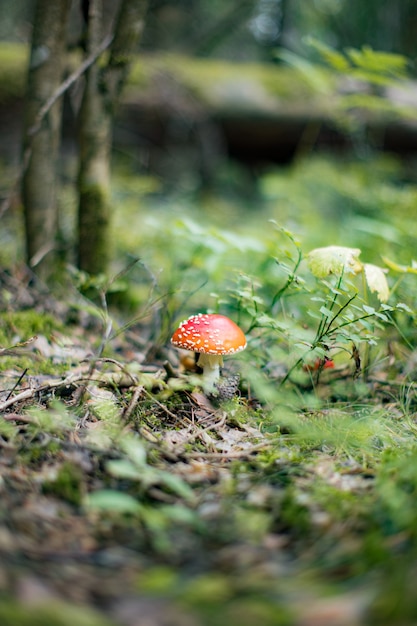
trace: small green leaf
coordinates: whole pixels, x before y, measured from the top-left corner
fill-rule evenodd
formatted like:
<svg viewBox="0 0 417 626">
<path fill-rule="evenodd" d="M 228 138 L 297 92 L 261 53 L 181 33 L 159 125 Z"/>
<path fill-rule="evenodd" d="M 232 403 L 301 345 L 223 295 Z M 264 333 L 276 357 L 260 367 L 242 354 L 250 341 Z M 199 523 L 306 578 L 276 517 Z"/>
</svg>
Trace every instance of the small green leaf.
<svg viewBox="0 0 417 626">
<path fill-rule="evenodd" d="M 334 316 L 334 312 L 324 306 L 320 307 L 320 312 L 324 317 L 328 318 L 328 319 L 333 317 Z"/>
<path fill-rule="evenodd" d="M 414 311 L 406 304 L 401 302 L 402 303 L 397 303 L 396 308 L 404 311 L 412 315 L 414 315 Z"/>
<path fill-rule="evenodd" d="M 194 492 L 184 480 L 177 476 L 161 470 L 158 473 L 158 482 L 172 491 L 181 497 L 188 501 L 194 499 Z"/>
<path fill-rule="evenodd" d="M 142 477 L 138 467 L 134 465 L 131 461 L 123 459 L 118 460 L 114 460 L 110 461 L 106 464 L 106 468 L 109 473 L 113 476 L 117 478 L 125 479 L 138 480 Z"/>
<path fill-rule="evenodd" d="M 333 68 L 338 71 L 348 71 L 350 68 L 350 64 L 346 57 L 341 53 L 313 37 L 308 37 L 306 43 L 314 48 L 318 51 L 322 58 L 327 64 Z"/>
<path fill-rule="evenodd" d="M 188 524 L 196 526 L 201 525 L 201 521 L 197 513 L 197 512 L 186 506 L 179 504 L 171 504 L 169 505 L 162 505 L 160 508 L 164 515 L 173 522 Z"/>
<path fill-rule="evenodd" d="M 139 513 L 142 508 L 139 502 L 129 495 L 115 490 L 108 490 L 104 489 L 92 493 L 87 496 L 85 502 L 85 507 L 89 510 L 107 511 L 117 513 Z"/>
<path fill-rule="evenodd" d="M 314 319 L 320 320 L 322 318 L 318 314 L 310 310 L 307 310 L 307 315 Z"/>
<path fill-rule="evenodd" d="M 405 78 L 408 63 L 407 58 L 401 55 L 392 53 L 376 51 L 368 46 L 364 46 L 361 50 L 350 48 L 345 51 L 348 56 L 356 66 L 369 72 L 384 74 L 389 74 L 398 78 Z"/>
<path fill-rule="evenodd" d="M 142 467 L 146 465 L 147 459 L 147 453 L 146 448 L 144 443 L 141 439 L 128 436 L 123 439 L 121 443 L 121 447 L 134 465 L 138 467 Z"/>
</svg>

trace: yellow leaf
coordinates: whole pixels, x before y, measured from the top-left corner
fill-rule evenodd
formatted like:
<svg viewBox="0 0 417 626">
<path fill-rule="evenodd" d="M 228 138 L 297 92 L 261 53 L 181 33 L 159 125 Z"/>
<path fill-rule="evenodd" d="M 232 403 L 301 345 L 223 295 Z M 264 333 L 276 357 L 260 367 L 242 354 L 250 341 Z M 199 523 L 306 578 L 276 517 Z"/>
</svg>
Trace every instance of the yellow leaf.
<svg viewBox="0 0 417 626">
<path fill-rule="evenodd" d="M 355 274 L 359 273 L 363 267 L 358 258 L 361 252 L 360 249 L 351 248 L 339 246 L 328 246 L 321 248 L 317 248 L 309 252 L 307 256 L 307 261 L 310 269 L 314 276 L 319 278 L 323 278 L 331 274 L 340 274 L 343 272 L 347 272 Z"/>
<path fill-rule="evenodd" d="M 389 288 L 387 280 L 383 269 L 378 266 L 372 264 L 364 263 L 364 269 L 366 281 L 371 292 L 376 293 L 378 299 L 382 302 L 386 302 L 389 297 Z"/>
</svg>

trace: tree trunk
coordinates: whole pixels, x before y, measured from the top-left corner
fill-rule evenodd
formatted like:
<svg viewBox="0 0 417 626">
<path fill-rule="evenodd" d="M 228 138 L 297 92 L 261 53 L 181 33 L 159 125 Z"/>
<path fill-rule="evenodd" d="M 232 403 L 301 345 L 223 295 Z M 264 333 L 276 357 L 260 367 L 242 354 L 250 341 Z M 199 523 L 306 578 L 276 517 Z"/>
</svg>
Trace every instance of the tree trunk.
<svg viewBox="0 0 417 626">
<path fill-rule="evenodd" d="M 39 114 L 42 107 L 57 89 L 62 79 L 66 42 L 65 31 L 71 0 L 38 0 L 36 5 L 26 101 L 24 136 L 25 169 L 22 181 L 22 196 L 24 208 L 27 260 L 41 278 L 48 279 L 54 271 L 56 258 L 56 238 L 58 227 L 56 200 L 56 170 L 60 138 L 61 100 L 57 100 L 44 117 L 39 121 Z M 39 127 L 34 133 L 34 128 L 39 122 Z"/>
<path fill-rule="evenodd" d="M 79 120 L 79 147 L 80 151 L 79 162 L 78 191 L 79 196 L 78 237 L 79 246 L 78 253 L 79 267 L 94 275 L 105 270 L 109 259 L 109 196 L 111 129 L 111 118 L 107 110 L 100 83 L 100 67 L 95 63 L 86 73 L 86 81 Z M 102 0 L 90 0 L 88 9 L 87 54 L 91 54 L 99 45 L 102 35 Z"/>
<path fill-rule="evenodd" d="M 115 29 L 115 34 L 107 65 L 102 69 L 97 65 L 90 68 L 86 77 L 86 84 L 80 118 L 79 132 L 80 154 L 80 165 L 78 181 L 79 191 L 78 235 L 79 244 L 78 261 L 80 269 L 95 274 L 107 271 L 111 252 L 111 214 L 109 202 L 111 144 L 112 140 L 112 125 L 115 108 L 120 96 L 143 26 L 143 18 L 146 6 L 146 0 L 122 0 Z M 101 0 L 90 0 L 88 26 L 88 52 L 92 52 L 98 45 L 102 36 Z"/>
</svg>

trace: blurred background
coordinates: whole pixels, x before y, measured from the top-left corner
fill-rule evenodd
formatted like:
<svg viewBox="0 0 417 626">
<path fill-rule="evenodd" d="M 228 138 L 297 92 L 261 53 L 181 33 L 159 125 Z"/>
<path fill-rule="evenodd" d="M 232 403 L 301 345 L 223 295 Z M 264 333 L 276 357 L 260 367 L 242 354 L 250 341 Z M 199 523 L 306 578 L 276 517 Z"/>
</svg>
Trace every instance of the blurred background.
<svg viewBox="0 0 417 626">
<path fill-rule="evenodd" d="M 261 241 L 269 238 L 269 218 L 294 230 L 308 247 L 341 243 L 359 247 L 377 264 L 387 251 L 398 261 L 409 262 L 416 229 L 415 157 L 417 145 L 415 66 L 417 6 L 413 0 L 316 0 L 307 3 L 299 0 L 150 0 L 141 43 L 116 117 L 114 130 L 112 199 L 114 207 L 115 271 L 125 264 L 127 256 L 139 253 L 153 269 L 163 267 L 168 245 L 171 258 L 184 268 L 198 265 L 204 246 L 206 262 L 222 266 L 218 233 L 211 229 L 211 244 L 207 228 L 259 235 Z M 21 132 L 27 63 L 35 0 L 2 0 L 0 7 L 1 62 L 0 67 L 0 195 L 7 198 L 21 154 Z M 76 203 L 72 185 L 76 174 L 75 114 L 80 104 L 80 81 L 65 95 L 61 170 L 60 223 L 62 241 L 71 251 Z M 22 258 L 20 211 L 18 200 L 2 214 L 3 226 L 0 241 L 5 263 Z M 82 46 L 83 20 L 79 2 L 73 2 L 68 37 L 74 59 Z M 179 231 L 194 253 L 175 248 L 172 233 Z M 119 4 L 113 0 L 103 2 L 109 25 Z M 216 288 L 215 274 L 210 274 L 206 295 Z M 244 271 L 246 259 L 238 259 Z"/>
</svg>

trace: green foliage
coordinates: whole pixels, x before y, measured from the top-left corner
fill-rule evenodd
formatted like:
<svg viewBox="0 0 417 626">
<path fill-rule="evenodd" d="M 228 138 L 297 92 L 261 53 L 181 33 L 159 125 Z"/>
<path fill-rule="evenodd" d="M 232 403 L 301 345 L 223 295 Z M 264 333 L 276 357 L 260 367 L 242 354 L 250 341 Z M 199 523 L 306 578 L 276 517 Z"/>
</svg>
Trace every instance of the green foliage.
<svg viewBox="0 0 417 626">
<path fill-rule="evenodd" d="M 88 607 L 78 607 L 71 603 L 55 600 L 26 608 L 16 602 L 4 600 L 0 602 L 0 617 L 1 623 L 5 626 L 70 626 L 75 623 L 81 626 L 114 626 L 114 622 L 105 617 L 95 610 Z"/>
<path fill-rule="evenodd" d="M 403 55 L 374 50 L 368 46 L 363 46 L 361 50 L 350 48 L 346 49 L 345 53 L 341 53 L 320 41 L 310 37 L 306 42 L 310 45 L 317 51 L 325 62 L 334 69 L 345 74 L 380 85 L 381 84 L 388 84 L 394 79 L 399 80 L 407 77 L 409 62 Z"/>
<path fill-rule="evenodd" d="M 309 42 L 326 67 L 287 51 L 279 56 L 296 68 L 247 66 L 241 68 L 213 60 L 202 62 L 170 56 L 138 62 L 130 79 L 128 97 L 168 76 L 180 87 L 180 93 L 217 110 L 269 111 L 277 105 L 294 115 L 293 101 L 314 103 L 327 119 L 336 120 L 360 149 L 353 158 L 313 154 L 307 131 L 299 144 L 299 157 L 288 167 L 264 169 L 246 197 L 197 193 L 198 175 L 186 167 L 186 187 L 167 198 L 162 181 L 119 168 L 113 181 L 112 206 L 118 206 L 114 235 L 117 256 L 113 276 L 72 273 L 73 284 L 85 297 L 74 305 L 81 314 L 101 324 L 76 328 L 92 353 L 99 344 L 99 357 L 114 349 L 121 363 L 111 363 L 136 384 L 126 389 L 117 377 L 105 378 L 107 363 L 77 358 L 62 364 L 31 350 L 30 338 L 41 334 L 46 341 L 65 329 L 55 319 L 36 310 L 17 310 L 7 290 L 0 292 L 4 310 L 0 317 L 1 367 L 13 371 L 2 391 L 2 402 L 17 393 L 15 371 L 33 363 L 31 374 L 75 366 L 83 371 L 78 395 L 71 388 L 66 401 L 56 402 L 53 390 L 41 391 L 5 410 L 1 426 L 2 472 L 1 540 L 6 556 L 3 569 L 16 562 L 12 583 L 24 599 L 26 588 L 19 579 L 28 561 L 36 568 L 48 558 L 45 574 L 58 577 L 61 590 L 82 562 L 88 569 L 78 597 L 88 597 L 83 585 L 108 573 L 111 593 L 97 583 L 90 597 L 111 607 L 150 608 L 149 621 L 160 620 L 153 607 L 174 608 L 167 620 L 205 625 L 321 623 L 336 612 L 343 623 L 414 623 L 417 615 L 413 585 L 417 552 L 416 365 L 417 272 L 415 259 L 417 186 L 411 162 L 408 170 L 391 156 L 373 156 L 365 139 L 367 119 L 390 120 L 415 112 L 392 103 L 385 90 L 409 77 L 406 57 L 365 47 L 337 50 L 317 41 Z M 246 352 L 226 362 L 225 371 L 242 373 L 238 398 L 216 405 L 200 394 L 198 373 L 182 372 L 168 338 L 179 320 L 199 311 L 226 312 L 242 326 L 249 340 Z M 0 624 L 107 625 L 108 621 L 96 612 L 60 602 L 26 608 L 4 598 L 0 603 Z M 17 76 L 8 76 L 0 68 L 0 92 L 13 98 L 20 93 L 21 67 L 19 57 L 6 59 Z M 221 163 L 215 182 L 228 190 L 250 177 L 234 164 Z M 303 5 L 304 13 L 319 10 L 334 17 L 350 3 L 321 1 Z M 70 564 L 56 535 L 71 529 Z M 116 590 L 123 565 L 136 586 Z M 189 620 L 177 620 L 176 610 L 185 611 Z"/>
<path fill-rule="evenodd" d="M 4 371 L 10 369 L 15 368 L 17 364 L 22 372 L 26 371 L 47 374 L 55 374 L 63 369 L 65 365 L 58 365 L 48 360 L 39 358 L 37 352 L 32 346 L 38 335 L 50 338 L 55 331 L 60 332 L 63 328 L 62 323 L 50 314 L 31 309 L 16 311 L 11 310 L 0 313 L 0 370 Z"/>
<path fill-rule="evenodd" d="M 405 80 L 409 78 L 410 61 L 403 55 L 374 50 L 368 46 L 364 46 L 360 49 L 348 48 L 341 52 L 312 37 L 308 37 L 306 41 L 312 50 L 318 54 L 319 61 L 307 59 L 284 49 L 278 53 L 279 58 L 296 70 L 317 94 L 327 99 L 331 117 L 352 143 L 360 147 L 362 151 L 369 148 L 370 137 L 367 128 L 369 120 L 381 123 L 415 118 L 415 108 L 400 99 L 393 98 L 390 93 L 390 88 L 397 87 L 404 90 Z"/>
<path fill-rule="evenodd" d="M 137 514 L 142 510 L 139 502 L 133 497 L 128 494 L 115 490 L 107 490 L 103 489 L 90 494 L 85 498 L 84 505 L 88 511 L 92 511 L 108 513 L 115 515 Z"/>
<path fill-rule="evenodd" d="M 47 494 L 51 494 L 68 502 L 76 506 L 81 506 L 83 495 L 83 480 L 81 468 L 72 464 L 67 462 L 62 464 L 59 469 L 56 476 L 53 480 L 44 482 L 42 486 L 43 493 Z"/>
<path fill-rule="evenodd" d="M 14 341 L 26 341 L 35 335 L 40 334 L 49 335 L 55 330 L 62 330 L 62 325 L 56 318 L 49 314 L 44 312 L 40 312 L 34 309 L 26 309 L 28 310 L 16 311 L 13 310 L 0 313 L 0 322 L 1 328 L 0 345 L 5 348 Z"/>
<path fill-rule="evenodd" d="M 406 532 L 408 537 L 413 539 L 413 545 L 417 537 L 417 523 L 413 510 L 415 497 L 417 492 L 416 450 L 414 446 L 410 449 L 392 450 L 388 451 L 382 458 L 382 463 L 377 479 L 376 490 L 379 501 L 380 522 L 388 533 Z"/>
<path fill-rule="evenodd" d="M 127 89 L 130 93 L 145 89 L 163 73 L 182 86 L 184 90 L 207 106 L 214 107 L 219 111 L 235 111 L 237 107 L 246 111 L 269 108 L 273 100 L 282 107 L 309 95 L 314 98 L 314 90 L 297 75 L 286 67 L 276 67 L 261 63 L 245 63 L 243 72 L 236 74 L 236 64 L 222 59 L 206 59 L 172 54 L 166 55 L 149 56 L 145 65 L 141 59 L 135 63 L 129 77 Z M 317 98 L 317 105 L 321 106 L 320 100 Z"/>
<path fill-rule="evenodd" d="M 93 529 L 99 559 L 117 559 L 115 544 L 141 559 L 135 592 L 197 615 L 202 624 L 243 623 L 298 624 L 300 599 L 336 596 L 370 586 L 363 604 L 379 624 L 385 614 L 414 619 L 413 590 L 404 581 L 413 580 L 417 550 L 414 504 L 416 487 L 415 365 L 417 281 L 414 254 L 417 229 L 414 217 L 417 192 L 415 181 L 393 157 L 370 157 L 362 158 L 312 156 L 296 160 L 291 166 L 266 170 L 258 179 L 257 200 L 195 195 L 189 189 L 181 196 L 166 198 L 157 180 L 134 179 L 121 168 L 114 179 L 113 196 L 119 207 L 114 234 L 118 256 L 112 276 L 73 275 L 75 285 L 84 293 L 94 293 L 94 302 L 77 301 L 77 311 L 101 323 L 88 345 L 117 351 L 122 371 L 132 375 L 138 384 L 127 389 L 105 373 L 118 365 L 97 362 L 83 399 L 73 407 L 38 394 L 1 428 L 6 450 L 30 473 L 30 493 L 72 510 Z M 248 349 L 235 359 L 225 359 L 225 373 L 241 373 L 240 397 L 213 407 L 200 393 L 198 373 L 182 372 L 168 338 L 179 321 L 202 310 L 229 314 L 247 333 Z M 15 312 L 9 300 L 9 311 L 2 314 L 2 347 L 10 348 L 38 333 L 50 338 L 60 325 L 34 311 Z M 327 59 L 338 71 L 378 73 L 383 59 L 369 50 L 357 54 L 326 51 Z M 385 80 L 403 70 L 390 58 Z M 310 77 L 328 86 L 329 68 Z M 20 493 L 12 472 L 1 485 L 13 484 L 13 497 Z M 115 293 L 128 307 L 114 310 Z M 235 169 L 222 170 L 224 180 L 234 177 Z M 16 366 L 20 355 L 3 356 Z"/>
<path fill-rule="evenodd" d="M 34 405 L 28 409 L 28 414 L 30 415 L 34 430 L 38 432 L 40 431 L 44 432 L 60 434 L 73 430 L 76 422 L 76 415 L 62 403 L 59 401 L 51 401 L 50 405 L 47 410 L 37 405 Z"/>
<path fill-rule="evenodd" d="M 283 381 L 288 379 L 294 370 L 303 364 L 321 370 L 335 350 L 356 353 L 358 344 L 365 342 L 371 345 L 377 342 L 377 329 L 382 328 L 382 323 L 390 323 L 393 308 L 385 304 L 370 306 L 370 295 L 375 291 L 379 299 L 385 301 L 389 294 L 388 286 L 382 269 L 359 261 L 360 250 L 334 246 L 312 250 L 306 257 L 311 271 L 319 281 L 314 285 L 307 276 L 302 276 L 300 267 L 303 256 L 301 245 L 290 232 L 284 229 L 278 229 L 281 235 L 289 239 L 295 251 L 293 257 L 284 250 L 283 260 L 277 258 L 276 263 L 283 274 L 280 287 L 273 293 L 260 296 L 260 281 L 247 279 L 244 288 L 238 287 L 235 292 L 239 314 L 243 318 L 249 318 L 249 331 L 257 335 L 253 345 L 267 357 L 274 358 L 275 348 L 271 346 L 270 336 L 274 335 L 280 338 L 281 350 L 285 343 L 293 361 Z M 311 330 L 307 325 L 308 317 L 313 320 Z M 359 274 L 363 280 L 355 284 L 355 278 Z M 285 316 L 282 315 L 285 301 Z M 359 371 L 359 356 L 356 362 Z"/>
<path fill-rule="evenodd" d="M 124 451 L 126 455 L 125 459 L 116 460 L 108 462 L 107 467 L 108 472 L 114 477 L 120 479 L 124 479 L 136 481 L 141 484 L 142 488 L 146 490 L 153 485 L 159 485 L 166 489 L 173 492 L 180 497 L 188 501 L 193 501 L 193 492 L 184 481 L 172 474 L 164 470 L 148 465 L 146 448 L 143 442 L 137 439 L 126 437 L 121 441 L 121 447 Z"/>
<path fill-rule="evenodd" d="M 118 227 L 122 244 L 133 254 L 139 247 L 144 255 L 133 273 L 131 287 L 138 290 L 142 311 L 156 311 L 163 317 L 154 337 L 163 345 L 178 320 L 198 311 L 228 312 L 246 331 L 249 345 L 234 366 L 242 373 L 242 391 L 262 405 L 248 420 L 244 403 L 238 408 L 237 428 L 256 421 L 272 446 L 250 460 L 235 463 L 232 481 L 214 496 L 222 502 L 206 523 L 201 523 L 198 497 L 187 499 L 178 488 L 167 484 L 147 452 L 145 442 L 135 441 L 136 452 L 125 449 L 123 457 L 110 462 L 105 469 L 120 488 L 91 494 L 91 502 L 105 498 L 104 509 L 133 514 L 149 534 L 156 550 L 172 555 L 170 523 L 178 529 L 179 520 L 216 550 L 234 543 L 259 547 L 266 536 L 287 536 L 294 556 L 308 557 L 315 584 L 327 584 L 339 576 L 345 585 L 357 580 L 370 581 L 378 567 L 377 581 L 389 588 L 390 567 L 395 568 L 397 581 L 385 598 L 378 592 L 368 604 L 370 614 L 380 616 L 386 606 L 395 614 L 395 598 L 404 598 L 404 614 L 413 615 L 409 591 L 402 590 L 400 581 L 411 575 L 411 564 L 397 552 L 403 541 L 415 551 L 415 525 L 413 520 L 415 429 L 411 416 L 415 406 L 414 387 L 403 386 L 402 411 L 394 413 L 375 397 L 372 377 L 383 372 L 388 378 L 404 371 L 405 361 L 399 360 L 388 370 L 388 340 L 402 344 L 406 356 L 414 346 L 416 284 L 413 257 L 415 226 L 412 216 L 417 194 L 413 181 L 403 184 L 401 167 L 391 158 L 334 162 L 322 156 L 299 161 L 286 170 L 270 170 L 260 181 L 261 202 L 255 215 L 246 211 L 244 220 L 234 224 L 235 208 L 230 204 L 230 223 L 226 224 L 224 204 L 212 205 L 209 220 L 205 215 L 206 205 L 184 200 L 180 219 L 158 206 L 159 213 L 140 217 L 140 229 L 125 231 L 123 216 Z M 211 624 L 229 614 L 244 619 L 237 607 L 242 605 L 241 592 L 229 578 L 209 572 L 188 583 L 174 570 L 155 570 L 141 588 L 162 597 L 181 598 L 181 606 L 196 608 Z M 249 591 L 244 609 L 268 622 L 269 609 L 276 618 L 280 602 Z M 183 502 L 175 507 L 149 507 L 149 487 L 172 493 Z M 323 369 L 326 357 L 335 361 L 335 369 Z M 232 421 L 232 406 L 224 405 L 224 411 Z M 359 366 L 365 367 L 368 377 L 362 377 Z M 391 400 L 397 391 L 388 386 Z M 290 619 L 283 610 L 283 623 Z"/>
<path fill-rule="evenodd" d="M 180 219 L 169 214 L 160 206 L 145 215 L 141 212 L 140 223 L 136 229 L 128 193 L 125 206 L 130 218 L 121 213 L 117 239 L 133 254 L 139 249 L 143 253 L 139 263 L 129 272 L 130 286 L 141 306 L 135 319 L 144 319 L 153 310 L 155 342 L 166 343 L 176 324 L 190 314 L 200 311 L 228 312 L 249 334 L 249 349 L 238 357 L 242 363 L 254 358 L 261 366 L 261 374 L 252 372 L 256 388 L 262 385 L 262 371 L 268 376 L 268 368 L 275 363 L 280 371 L 291 371 L 291 379 L 298 382 L 312 378 L 308 372 L 302 372 L 301 365 L 314 366 L 315 361 L 334 356 L 339 367 L 350 365 L 355 373 L 355 364 L 351 357 L 359 348 L 363 366 L 369 371 L 371 353 L 377 355 L 386 324 L 396 327 L 404 341 L 410 341 L 410 328 L 406 327 L 417 289 L 410 272 L 395 276 L 381 270 L 381 256 L 386 255 L 394 266 L 397 259 L 406 261 L 416 232 L 415 222 L 411 217 L 417 194 L 414 183 L 400 184 L 402 174 L 399 165 L 391 158 L 333 163 L 323 157 L 299 161 L 289 170 L 272 170 L 261 178 L 262 201 L 255 216 L 246 211 L 244 219 L 227 229 L 224 222 L 224 204 L 195 207 L 189 199 L 182 203 Z M 341 244 L 362 250 L 360 256 L 361 272 L 351 274 L 332 270 L 332 274 L 314 279 L 307 268 L 308 252 L 318 247 Z M 266 380 L 261 398 L 274 396 Z M 387 298 L 387 279 L 392 288 L 389 304 L 377 302 Z M 230 221 L 234 221 L 235 207 L 229 204 Z M 292 220 L 292 231 L 279 225 Z M 125 225 L 127 218 L 132 227 L 126 231 Z M 210 207 L 210 219 L 204 214 Z"/>
</svg>

